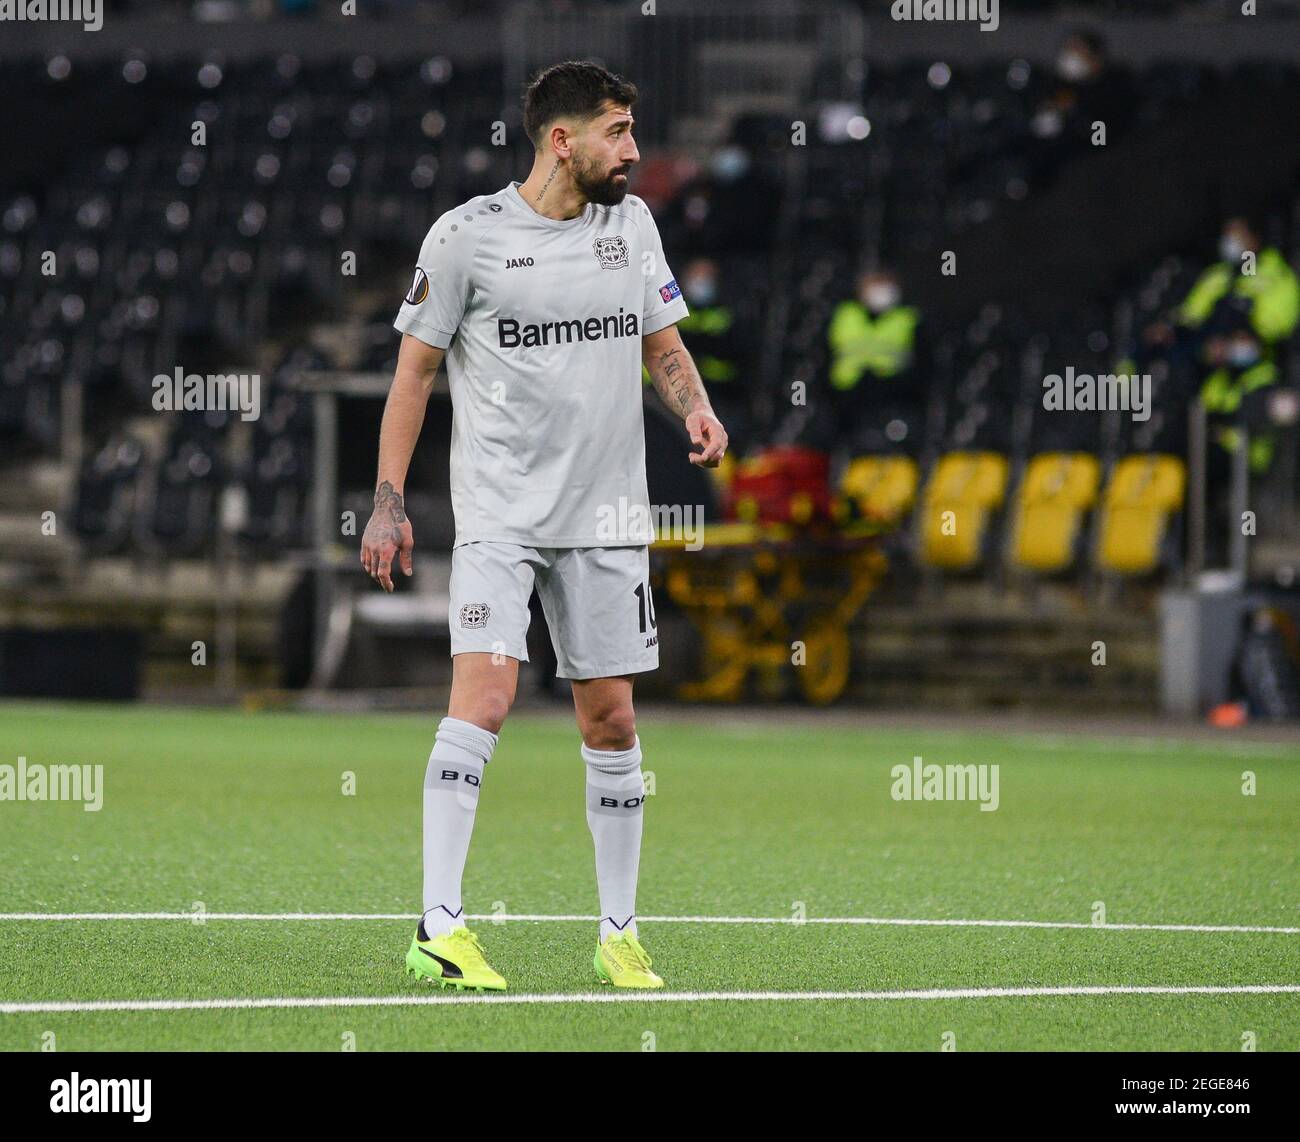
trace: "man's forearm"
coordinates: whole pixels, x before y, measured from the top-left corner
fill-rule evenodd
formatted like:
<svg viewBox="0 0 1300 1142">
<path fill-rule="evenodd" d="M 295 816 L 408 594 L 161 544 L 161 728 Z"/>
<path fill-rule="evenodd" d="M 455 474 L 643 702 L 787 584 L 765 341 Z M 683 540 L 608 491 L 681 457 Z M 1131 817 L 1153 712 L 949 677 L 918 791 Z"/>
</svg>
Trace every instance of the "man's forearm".
<svg viewBox="0 0 1300 1142">
<path fill-rule="evenodd" d="M 395 375 L 385 406 L 380 432 L 377 488 L 386 484 L 398 493 L 402 492 L 410 461 L 420 434 L 428 402 L 429 389 L 416 374 L 400 370 Z"/>
<path fill-rule="evenodd" d="M 684 419 L 694 411 L 712 411 L 710 402 L 695 364 L 688 350 L 682 345 L 678 344 L 648 357 L 645 363 L 654 387 L 666 405 Z"/>
</svg>

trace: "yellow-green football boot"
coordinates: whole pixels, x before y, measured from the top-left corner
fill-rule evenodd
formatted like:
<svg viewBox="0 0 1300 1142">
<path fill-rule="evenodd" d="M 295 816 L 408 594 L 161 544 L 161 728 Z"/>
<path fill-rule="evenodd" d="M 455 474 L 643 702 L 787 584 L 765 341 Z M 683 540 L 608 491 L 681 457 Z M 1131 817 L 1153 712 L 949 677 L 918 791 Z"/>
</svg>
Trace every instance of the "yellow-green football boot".
<svg viewBox="0 0 1300 1142">
<path fill-rule="evenodd" d="M 595 955 L 594 966 L 600 981 L 620 988 L 655 989 L 664 987 L 664 981 L 651 970 L 651 959 L 634 935 L 628 932 L 610 935 L 598 947 Z"/>
<path fill-rule="evenodd" d="M 421 921 L 406 957 L 407 974 L 427 977 L 444 988 L 449 987 L 465 990 L 506 990 L 506 981 L 487 964 L 479 939 L 465 927 L 459 927 L 444 935 L 427 938 Z"/>
</svg>

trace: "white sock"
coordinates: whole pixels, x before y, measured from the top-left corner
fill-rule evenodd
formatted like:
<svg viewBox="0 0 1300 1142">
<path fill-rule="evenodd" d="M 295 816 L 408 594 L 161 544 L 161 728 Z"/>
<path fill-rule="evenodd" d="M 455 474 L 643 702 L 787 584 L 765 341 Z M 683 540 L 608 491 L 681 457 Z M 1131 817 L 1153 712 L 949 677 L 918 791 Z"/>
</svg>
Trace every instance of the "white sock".
<svg viewBox="0 0 1300 1142">
<path fill-rule="evenodd" d="M 472 833 L 483 771 L 499 739 L 495 734 L 466 721 L 445 716 L 440 723 L 426 773 L 423 798 L 423 929 L 427 938 L 443 935 L 464 925 L 461 889 L 463 871 Z"/>
<path fill-rule="evenodd" d="M 602 943 L 608 935 L 625 931 L 636 934 L 635 903 L 643 820 L 644 785 L 641 767 L 641 749 L 638 737 L 632 748 L 622 751 L 599 751 L 583 746 L 581 752 L 587 767 L 587 819 L 593 838 L 601 915 L 599 938 Z"/>
</svg>

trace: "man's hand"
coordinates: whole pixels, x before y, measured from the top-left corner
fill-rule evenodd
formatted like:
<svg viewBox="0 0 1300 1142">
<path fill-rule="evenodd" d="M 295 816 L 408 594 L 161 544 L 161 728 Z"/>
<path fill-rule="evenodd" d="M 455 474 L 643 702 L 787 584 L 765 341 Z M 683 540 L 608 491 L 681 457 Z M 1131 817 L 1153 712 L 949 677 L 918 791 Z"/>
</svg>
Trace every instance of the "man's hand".
<svg viewBox="0 0 1300 1142">
<path fill-rule="evenodd" d="M 400 563 L 403 573 L 408 576 L 413 575 L 413 534 L 411 525 L 405 513 L 403 497 L 389 481 L 383 481 L 375 493 L 374 511 L 364 531 L 360 559 L 367 572 L 389 593 L 394 589 L 391 577 L 391 569 L 394 555 L 400 554 Z"/>
<path fill-rule="evenodd" d="M 702 451 L 689 453 L 689 459 L 692 464 L 707 468 L 717 468 L 728 447 L 728 436 L 722 424 L 713 414 L 710 409 L 693 411 L 685 419 L 685 424 L 693 444 L 701 447 Z"/>
<path fill-rule="evenodd" d="M 700 467 L 717 468 L 728 446 L 727 433 L 713 411 L 693 359 L 683 344 L 677 326 L 673 324 L 642 338 L 643 362 L 657 391 L 667 407 L 682 417 L 691 440 L 702 451 L 689 453 L 690 462 Z"/>
<path fill-rule="evenodd" d="M 398 488 L 404 481 L 423 421 L 428 399 L 445 350 L 430 345 L 409 334 L 404 334 L 399 351 L 398 363 L 385 407 L 380 434 L 378 472 L 373 514 L 363 534 L 361 561 L 367 572 L 389 592 L 393 591 L 391 572 L 393 557 L 400 552 L 400 565 L 407 576 L 412 575 L 413 535 L 404 508 L 403 494 Z"/>
</svg>

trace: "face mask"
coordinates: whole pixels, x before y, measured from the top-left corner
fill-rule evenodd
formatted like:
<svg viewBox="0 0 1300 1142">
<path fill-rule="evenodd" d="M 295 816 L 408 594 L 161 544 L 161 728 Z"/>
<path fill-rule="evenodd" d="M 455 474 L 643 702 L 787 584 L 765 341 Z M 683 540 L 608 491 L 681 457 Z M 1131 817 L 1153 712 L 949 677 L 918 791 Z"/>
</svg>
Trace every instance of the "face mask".
<svg viewBox="0 0 1300 1142">
<path fill-rule="evenodd" d="M 1239 262 L 1245 250 L 1244 244 L 1237 238 L 1230 236 L 1225 236 L 1220 239 L 1219 249 L 1221 258 L 1228 262 Z"/>
<path fill-rule="evenodd" d="M 888 285 L 870 287 L 864 291 L 862 299 L 867 308 L 874 312 L 878 313 L 891 308 L 898 304 L 899 298 L 899 291 L 896 286 Z"/>
<path fill-rule="evenodd" d="M 707 306 L 713 304 L 717 294 L 716 283 L 711 278 L 698 278 L 696 279 L 688 279 L 685 284 L 685 292 L 693 303 L 703 306 Z"/>
<path fill-rule="evenodd" d="M 733 182 L 743 176 L 749 170 L 749 159 L 745 151 L 738 147 L 726 147 L 716 153 L 711 164 L 712 173 L 720 180 L 724 182 Z"/>
<path fill-rule="evenodd" d="M 1068 82 L 1078 82 L 1088 77 L 1090 73 L 1090 66 L 1087 60 L 1083 55 L 1072 51 L 1061 54 L 1057 63 L 1058 76 Z"/>
<path fill-rule="evenodd" d="M 1248 342 L 1235 342 L 1230 347 L 1227 354 L 1229 363 L 1234 367 L 1241 368 L 1251 366 L 1258 360 L 1259 354 L 1256 346 Z"/>
</svg>

